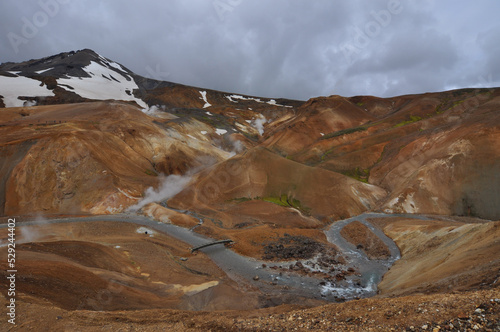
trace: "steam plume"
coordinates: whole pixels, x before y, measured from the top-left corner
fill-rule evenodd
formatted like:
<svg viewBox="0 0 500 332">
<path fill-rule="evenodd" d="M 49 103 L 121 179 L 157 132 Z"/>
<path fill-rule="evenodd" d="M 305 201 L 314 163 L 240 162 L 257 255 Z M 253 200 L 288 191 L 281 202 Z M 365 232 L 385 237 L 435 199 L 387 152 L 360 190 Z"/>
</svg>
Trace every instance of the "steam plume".
<svg viewBox="0 0 500 332">
<path fill-rule="evenodd" d="M 136 204 L 128 208 L 128 211 L 134 212 L 140 209 L 146 205 L 154 202 L 158 202 L 162 201 L 167 200 L 172 197 L 181 192 L 191 179 L 191 176 L 169 175 L 161 180 L 160 186 L 156 189 L 150 187 L 146 190 L 144 198 Z"/>
</svg>

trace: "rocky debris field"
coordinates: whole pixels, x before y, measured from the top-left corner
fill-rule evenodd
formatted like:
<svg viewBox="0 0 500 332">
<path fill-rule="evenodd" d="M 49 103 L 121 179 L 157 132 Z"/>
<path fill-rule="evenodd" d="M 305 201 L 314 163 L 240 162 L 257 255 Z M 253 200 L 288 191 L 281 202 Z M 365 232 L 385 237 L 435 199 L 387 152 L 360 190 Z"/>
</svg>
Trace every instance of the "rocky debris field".
<svg viewBox="0 0 500 332">
<path fill-rule="evenodd" d="M 496 297 L 500 294 L 497 289 L 496 291 L 463 293 L 457 294 L 437 295 L 387 299 L 367 299 L 309 309 L 301 310 L 249 319 L 235 319 L 232 331 L 301 331 L 305 330 L 328 331 L 479 331 L 500 331 L 500 299 Z"/>
<path fill-rule="evenodd" d="M 310 308 L 286 305 L 247 311 L 236 310 L 226 311 L 186 311 L 157 309 L 125 311 L 68 311 L 37 301 L 23 300 L 18 308 L 24 313 L 23 324 L 12 331 L 38 331 L 49 330 L 53 331 L 74 330 L 97 331 L 310 331 L 432 331 L 462 331 L 466 332 L 483 331 L 500 331 L 500 308 L 499 289 L 486 290 L 447 294 L 418 295 L 394 298 L 383 298 L 379 297 L 326 305 Z"/>
<path fill-rule="evenodd" d="M 300 259 L 309 259 L 324 249 L 324 245 L 312 239 L 302 236 L 293 236 L 285 233 L 284 236 L 275 241 L 271 241 L 264 246 L 264 254 L 263 259 L 267 260 Z"/>
</svg>

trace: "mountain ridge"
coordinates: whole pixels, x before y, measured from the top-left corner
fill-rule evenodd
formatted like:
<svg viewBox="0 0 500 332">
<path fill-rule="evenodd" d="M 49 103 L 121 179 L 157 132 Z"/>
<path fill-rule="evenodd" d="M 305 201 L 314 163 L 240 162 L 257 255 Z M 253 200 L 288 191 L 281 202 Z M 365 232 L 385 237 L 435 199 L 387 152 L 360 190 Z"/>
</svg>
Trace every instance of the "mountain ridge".
<svg viewBox="0 0 500 332">
<path fill-rule="evenodd" d="M 121 65 L 88 50 L 19 63 L 0 65 L 0 111 L 0 224 L 0 241 L 7 239 L 7 222 L 14 216 L 19 222 L 18 304 L 28 325 L 47 328 L 86 325 L 85 317 L 92 317 L 92 324 L 107 324 L 114 329 L 136 327 L 153 330 L 161 323 L 166 329 L 192 330 L 262 328 L 265 323 L 279 330 L 296 328 L 296 316 L 309 327 L 363 330 L 374 328 L 415 330 L 413 324 L 430 327 L 498 326 L 498 293 L 500 220 L 500 201 L 500 88 L 469 89 L 381 98 L 370 96 L 329 96 L 300 101 L 254 97 L 141 78 Z M 193 254 L 189 245 L 231 239 L 231 248 L 212 246 Z M 7 277 L 7 250 L 0 251 L 0 273 Z M 195 310 L 218 311 L 205 317 Z M 140 323 L 129 321 L 130 315 L 141 316 Z M 187 239 L 172 234 L 188 234 Z M 8 298 L 4 288 L 0 298 Z"/>
</svg>

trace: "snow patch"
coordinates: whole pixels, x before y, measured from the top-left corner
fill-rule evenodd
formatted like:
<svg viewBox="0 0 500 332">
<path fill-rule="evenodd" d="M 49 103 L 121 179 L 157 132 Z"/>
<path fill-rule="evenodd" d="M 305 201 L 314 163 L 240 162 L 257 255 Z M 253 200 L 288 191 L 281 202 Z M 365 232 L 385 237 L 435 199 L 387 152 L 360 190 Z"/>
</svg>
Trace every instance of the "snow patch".
<svg viewBox="0 0 500 332">
<path fill-rule="evenodd" d="M 29 107 L 36 106 L 37 104 L 37 102 L 36 101 L 32 101 L 28 100 L 29 101 L 24 101 L 23 106 L 25 107 Z"/>
<path fill-rule="evenodd" d="M 277 104 L 275 100 L 273 99 L 272 99 L 266 103 L 272 105 L 276 106 L 285 107 L 292 108 L 293 106 L 284 105 L 280 104 Z"/>
<path fill-rule="evenodd" d="M 203 107 L 204 108 L 206 108 L 212 106 L 209 102 L 208 104 L 207 97 L 207 92 L 205 91 L 199 91 L 202 97 L 199 99 L 203 99 L 203 100 L 205 103 Z"/>
<path fill-rule="evenodd" d="M 261 103 L 266 103 L 270 105 L 277 106 L 292 108 L 293 106 L 282 105 L 277 103 L 276 100 L 272 99 L 266 102 L 260 99 L 261 98 L 244 97 L 240 95 L 238 95 L 232 94 L 234 95 L 225 96 L 226 98 L 232 102 L 233 102 L 237 103 L 238 102 L 232 99 L 247 100 L 252 100 Z M 250 107 L 249 110 L 252 110 Z"/>
<path fill-rule="evenodd" d="M 201 131 L 200 133 L 204 135 L 208 134 L 207 133 L 207 131 Z"/>
<path fill-rule="evenodd" d="M 114 68 L 122 71 L 126 71 L 125 70 L 120 64 L 113 62 L 108 62 L 109 65 Z"/>
<path fill-rule="evenodd" d="M 226 98 L 233 102 L 237 102 L 232 99 L 248 100 L 251 100 L 262 103 L 263 101 L 258 98 L 250 98 L 252 97 L 247 98 L 240 95 L 236 95 L 232 94 L 234 95 L 226 96 Z"/>
<path fill-rule="evenodd" d="M 37 80 L 32 79 L 20 76 L 21 77 L 12 77 L 0 76 L 0 95 L 4 96 L 3 100 L 6 107 L 23 107 L 26 101 L 18 99 L 19 96 L 33 97 L 37 97 L 54 96 L 54 93 L 46 88 L 46 86 L 40 86 L 41 82 Z"/>
<path fill-rule="evenodd" d="M 216 128 L 216 132 L 218 135 L 222 135 L 227 133 L 227 130 L 223 129 Z"/>
<path fill-rule="evenodd" d="M 147 109 L 148 105 L 142 100 L 135 97 L 132 93 L 133 90 L 138 89 L 138 87 L 134 80 L 104 66 L 92 61 L 89 65 L 83 68 L 91 77 L 85 77 L 81 78 L 77 77 L 64 78 L 56 79 L 59 86 L 69 91 L 74 92 L 84 98 L 100 100 L 111 99 L 129 101 L 134 101 L 142 108 Z M 69 89 L 71 86 L 74 90 Z M 111 76 L 115 79 L 114 81 Z"/>
<path fill-rule="evenodd" d="M 43 70 L 35 71 L 35 73 L 40 74 L 41 74 L 48 71 L 53 69 L 54 67 L 46 69 Z"/>
</svg>

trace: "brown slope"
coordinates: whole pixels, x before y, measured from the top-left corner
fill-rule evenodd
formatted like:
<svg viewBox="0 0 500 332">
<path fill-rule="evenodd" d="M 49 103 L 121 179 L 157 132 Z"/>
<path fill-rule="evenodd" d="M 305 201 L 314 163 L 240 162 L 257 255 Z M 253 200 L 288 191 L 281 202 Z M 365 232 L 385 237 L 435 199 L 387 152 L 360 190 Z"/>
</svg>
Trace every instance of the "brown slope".
<svg viewBox="0 0 500 332">
<path fill-rule="evenodd" d="M 205 91 L 207 100 L 211 105 L 210 107 L 224 107 L 237 108 L 243 110 L 253 109 L 262 110 L 272 108 L 283 109 L 280 105 L 292 107 L 298 107 L 305 102 L 296 100 L 284 99 L 274 99 L 277 105 L 270 104 L 271 98 L 262 98 L 236 94 L 213 90 L 171 83 L 167 86 L 160 86 L 147 91 L 142 97 L 149 105 L 165 105 L 168 109 L 183 108 L 203 108 L 205 104 L 200 91 Z M 240 96 L 245 99 L 237 98 L 227 98 L 234 95 Z"/>
<path fill-rule="evenodd" d="M 419 293 L 441 293 L 460 290 L 483 289 L 498 287 L 497 283 L 500 271 L 500 262 L 497 255 L 500 250 L 500 222 L 476 223 L 472 224 L 452 221 L 421 221 L 402 219 L 396 221 L 392 220 L 385 223 L 384 230 L 397 244 L 401 249 L 402 259 L 396 262 L 385 276 L 379 286 L 380 291 L 383 296 L 398 296 Z"/>
<path fill-rule="evenodd" d="M 500 167 L 500 139 L 500 114 L 497 110 L 500 103 L 500 95 L 497 89 L 488 94 L 467 96 L 459 103 L 434 118 L 406 126 L 409 130 L 407 136 L 396 144 L 388 145 L 380 162 L 371 170 L 372 181 L 390 190 L 391 194 L 383 207 L 397 211 L 473 215 L 489 219 L 496 219 L 500 217 L 498 189 L 500 185 L 499 171 Z"/>
<path fill-rule="evenodd" d="M 343 97 L 337 96 L 330 96 L 311 99 L 299 108 L 296 116 L 283 124 L 268 135 L 273 135 L 262 144 L 285 155 L 293 154 L 303 150 L 321 138 L 323 133 L 323 135 L 348 128 L 356 127 L 375 118 L 363 109 L 353 104 Z"/>
<path fill-rule="evenodd" d="M 500 123 L 500 115 L 497 110 L 500 104 L 500 89 L 469 89 L 430 94 L 395 97 L 388 100 L 395 103 L 389 105 L 385 117 L 346 131 L 338 132 L 328 137 L 322 137 L 290 157 L 295 161 L 328 169 L 383 187 L 391 193 L 382 208 L 397 212 L 446 213 L 470 214 L 492 219 L 499 218 L 500 196 L 495 188 L 500 187 L 498 176 L 499 162 L 498 136 Z M 382 107 L 384 103 L 377 103 L 376 107 Z"/>
<path fill-rule="evenodd" d="M 183 191 L 168 201 L 168 206 L 197 212 L 204 221 L 195 231 L 217 239 L 229 238 L 236 242 L 234 249 L 241 254 L 257 258 L 263 258 L 265 246 L 270 243 L 276 243 L 288 235 L 308 238 L 329 245 L 321 229 L 333 219 L 340 219 L 359 214 L 374 206 L 386 193 L 380 188 L 359 182 L 342 175 L 319 168 L 309 167 L 283 158 L 265 148 L 253 148 L 245 153 L 227 160 L 199 173 Z"/>
<path fill-rule="evenodd" d="M 209 139 L 182 138 L 172 126 L 158 124 L 157 119 L 149 116 L 130 104 L 115 102 L 96 102 L 79 104 L 7 109 L 1 128 L 0 148 L 6 160 L 11 162 L 1 175 L 6 187 L 0 188 L 5 194 L 5 214 L 26 214 L 41 211 L 48 213 L 75 213 L 79 212 L 108 213 L 120 211 L 137 202 L 147 187 L 158 185 L 158 172 L 181 174 L 204 163 L 199 157 L 207 157 L 216 162 L 228 157 L 227 153 L 211 145 Z M 12 149 L 17 150 L 24 146 L 30 146 L 25 155 L 12 155 Z"/>
<path fill-rule="evenodd" d="M 330 217 L 336 219 L 356 215 L 372 207 L 380 198 L 384 197 L 385 192 L 377 187 L 359 182 L 342 175 L 319 168 L 310 167 L 285 159 L 263 148 L 255 148 L 240 156 L 234 157 L 202 173 L 192 182 L 191 186 L 169 201 L 170 204 L 184 208 L 196 210 L 210 210 L 225 205 L 229 201 L 241 198 L 245 199 L 268 198 L 269 201 L 284 205 L 294 206 L 299 210 L 310 213 L 314 217 L 327 221 Z"/>
<path fill-rule="evenodd" d="M 187 245 L 173 238 L 157 232 L 147 235 L 138 231 L 138 225 L 109 222 L 90 222 L 92 223 L 48 224 L 41 226 L 22 227 L 17 245 L 16 304 L 24 303 L 24 296 L 29 295 L 31 303 L 43 300 L 50 301 L 52 308 L 56 307 L 68 310 L 132 310 L 158 308 L 184 309 L 193 310 L 248 309 L 260 306 L 256 292 L 246 289 L 245 294 L 247 301 L 241 303 L 240 299 L 243 294 L 236 283 L 231 280 L 212 262 L 202 253 L 192 256 Z M 37 234 L 31 237 L 30 242 L 24 242 L 24 234 Z M 7 251 L 0 253 L 3 262 L 7 261 Z M 7 289 L 1 288 L 0 299 L 7 295 Z M 1 263 L 4 271 L 7 263 Z"/>
</svg>

